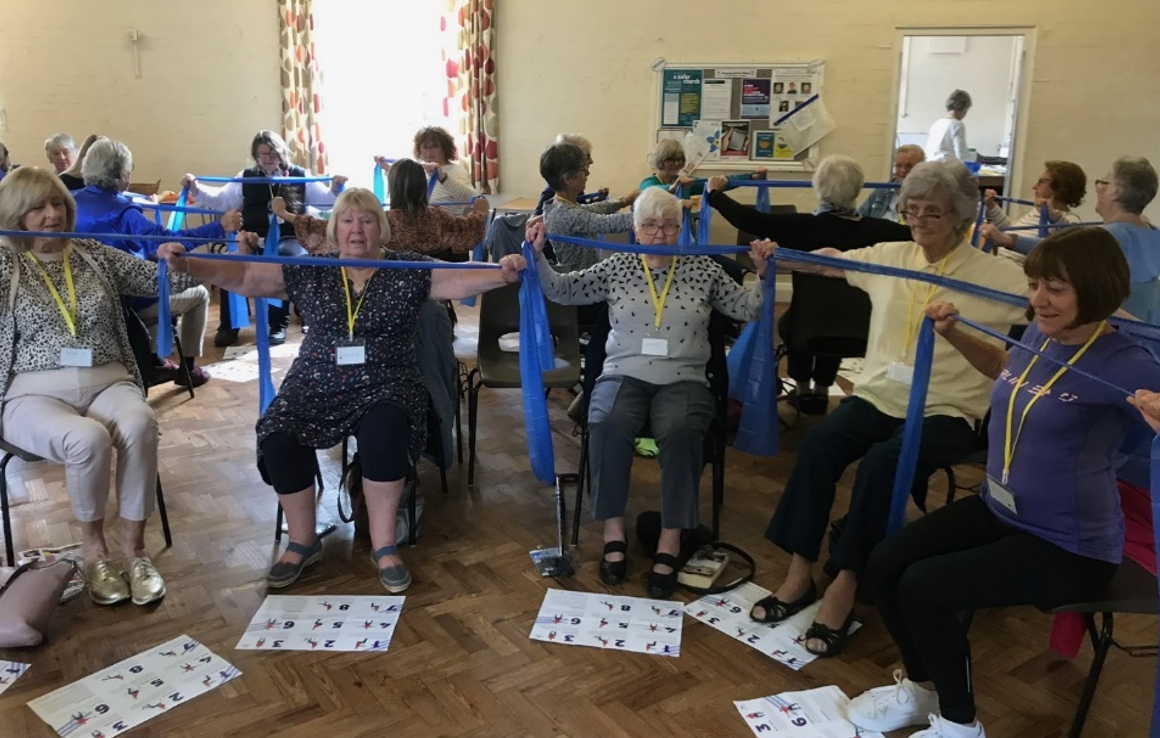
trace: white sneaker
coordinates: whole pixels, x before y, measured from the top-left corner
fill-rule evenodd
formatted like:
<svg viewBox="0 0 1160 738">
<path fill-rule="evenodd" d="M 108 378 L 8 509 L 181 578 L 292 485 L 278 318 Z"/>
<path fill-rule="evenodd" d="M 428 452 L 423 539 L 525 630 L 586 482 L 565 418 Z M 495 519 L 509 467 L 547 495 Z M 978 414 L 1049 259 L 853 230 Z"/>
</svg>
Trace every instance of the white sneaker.
<svg viewBox="0 0 1160 738">
<path fill-rule="evenodd" d="M 884 733 L 915 725 L 921 725 L 931 713 L 937 713 L 939 709 L 937 692 L 920 688 L 907 678 L 903 677 L 901 670 L 894 670 L 895 684 L 869 690 L 850 701 L 847 707 L 847 719 L 859 728 Z"/>
<path fill-rule="evenodd" d="M 981 723 L 977 722 L 974 726 L 968 726 L 946 720 L 937 715 L 932 713 L 928 717 L 930 723 L 929 727 L 911 735 L 910 738 L 985 738 L 985 733 Z"/>
</svg>

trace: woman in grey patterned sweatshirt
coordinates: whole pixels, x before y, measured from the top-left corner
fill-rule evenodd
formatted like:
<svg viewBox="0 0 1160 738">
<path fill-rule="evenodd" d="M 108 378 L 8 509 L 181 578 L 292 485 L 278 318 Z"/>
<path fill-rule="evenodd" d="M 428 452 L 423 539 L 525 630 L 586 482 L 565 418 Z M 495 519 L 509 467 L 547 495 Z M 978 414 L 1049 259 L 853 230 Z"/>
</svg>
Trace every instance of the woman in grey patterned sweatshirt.
<svg viewBox="0 0 1160 738">
<path fill-rule="evenodd" d="M 681 529 L 698 526 L 698 486 L 703 466 L 703 442 L 716 409 L 705 373 L 710 354 L 708 328 L 713 309 L 737 320 L 753 320 L 762 307 L 762 286 L 770 245 L 753 245 L 752 256 L 760 277 L 751 290 L 738 285 L 710 257 L 616 254 L 582 271 L 560 274 L 551 269 L 540 252 L 545 244 L 544 224 L 535 221 L 528 226 L 527 239 L 537 250 L 537 269 L 546 298 L 564 304 L 608 303 L 611 328 L 607 342 L 607 357 L 590 399 L 588 419 L 595 519 L 604 521 L 604 555 L 600 567 L 602 581 L 613 586 L 623 581 L 627 569 L 624 518 L 635 440 L 647 421 L 660 449 L 662 532 L 648 583 L 651 596 L 669 598 L 675 587 Z M 681 202 L 661 187 L 642 191 L 632 218 L 636 237 L 641 245 L 675 245 L 680 228 Z"/>
<path fill-rule="evenodd" d="M 544 216 L 548 231 L 553 234 L 578 237 L 594 237 L 601 234 L 628 232 L 633 226 L 633 214 L 618 212 L 632 205 L 640 191 L 634 191 L 624 198 L 580 205 L 576 201 L 577 196 L 584 191 L 589 173 L 587 154 L 576 144 L 561 142 L 550 146 L 541 156 L 540 173 L 555 193 L 555 197 L 544 204 Z M 599 249 L 563 244 L 553 246 L 561 271 L 571 271 L 584 269 L 597 263 L 600 259 Z"/>
</svg>

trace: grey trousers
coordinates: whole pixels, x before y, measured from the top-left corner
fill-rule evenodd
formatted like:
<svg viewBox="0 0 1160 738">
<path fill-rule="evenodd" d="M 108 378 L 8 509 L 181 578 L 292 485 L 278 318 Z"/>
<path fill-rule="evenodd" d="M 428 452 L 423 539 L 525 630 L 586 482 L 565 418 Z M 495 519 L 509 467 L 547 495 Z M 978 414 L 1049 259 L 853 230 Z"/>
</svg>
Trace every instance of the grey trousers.
<svg viewBox="0 0 1160 738">
<path fill-rule="evenodd" d="M 699 521 L 698 487 L 703 468 L 704 439 L 716 411 L 710 389 L 703 383 L 688 381 L 664 385 L 655 385 L 635 378 L 618 376 L 598 379 L 590 399 L 588 420 L 594 518 L 598 520 L 623 517 L 625 513 L 636 439 L 647 425 L 658 446 L 661 471 L 661 517 L 663 528 L 695 528 Z"/>
</svg>

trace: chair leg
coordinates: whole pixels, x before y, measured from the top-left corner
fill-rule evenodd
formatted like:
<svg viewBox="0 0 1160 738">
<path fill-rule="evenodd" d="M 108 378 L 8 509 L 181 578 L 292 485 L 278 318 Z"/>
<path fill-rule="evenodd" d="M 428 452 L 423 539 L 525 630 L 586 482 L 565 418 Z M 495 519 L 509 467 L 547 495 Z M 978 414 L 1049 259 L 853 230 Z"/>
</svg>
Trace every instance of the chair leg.
<svg viewBox="0 0 1160 738">
<path fill-rule="evenodd" d="M 462 376 L 457 378 L 457 400 L 455 406 L 455 420 L 457 451 L 457 464 L 463 466 L 463 444 L 462 421 L 462 410 L 461 408 L 464 395 L 464 390 L 462 380 Z"/>
<path fill-rule="evenodd" d="M 720 540 L 720 512 L 723 504 L 725 464 L 725 446 L 723 437 L 714 440 L 716 451 L 712 466 L 712 531 L 715 539 Z"/>
<path fill-rule="evenodd" d="M 581 453 L 577 477 L 572 536 L 572 547 L 578 546 L 578 542 L 581 523 L 581 513 L 583 496 L 586 484 L 590 483 L 589 475 L 590 469 L 588 462 L 589 437 L 586 423 L 581 430 Z"/>
<path fill-rule="evenodd" d="M 6 472 L 9 463 L 13 456 L 11 453 L 6 453 L 0 463 L 0 511 L 3 521 L 3 533 L 5 542 L 6 566 L 15 567 L 15 552 L 13 539 Z"/>
<path fill-rule="evenodd" d="M 195 394 L 191 375 L 181 343 L 176 331 L 174 330 L 173 338 L 175 347 L 177 351 L 179 359 L 179 371 L 184 374 L 187 384 L 186 388 L 191 399 L 195 399 Z"/>
<path fill-rule="evenodd" d="M 158 511 L 161 520 L 164 539 L 167 548 L 172 547 L 173 543 L 171 532 L 160 475 L 158 473 L 156 481 L 156 494 Z"/>
<path fill-rule="evenodd" d="M 1092 642 L 1094 653 L 1091 667 L 1069 733 L 1069 738 L 1080 738 L 1087 715 L 1094 697 L 1099 678 L 1108 652 L 1112 643 L 1113 629 L 1113 613 L 1105 611 L 1102 615 L 1102 629 L 1097 637 L 1095 633 L 1094 615 L 1089 614 L 1085 615 L 1092 637 Z"/>
<path fill-rule="evenodd" d="M 442 444 L 442 437 L 436 443 L 436 451 L 434 455 L 440 476 L 442 493 L 446 496 L 449 492 L 447 478 L 445 449 Z"/>
<path fill-rule="evenodd" d="M 283 510 L 279 502 L 277 505 L 276 520 L 275 541 L 280 542 L 282 538 L 283 518 Z"/>
</svg>

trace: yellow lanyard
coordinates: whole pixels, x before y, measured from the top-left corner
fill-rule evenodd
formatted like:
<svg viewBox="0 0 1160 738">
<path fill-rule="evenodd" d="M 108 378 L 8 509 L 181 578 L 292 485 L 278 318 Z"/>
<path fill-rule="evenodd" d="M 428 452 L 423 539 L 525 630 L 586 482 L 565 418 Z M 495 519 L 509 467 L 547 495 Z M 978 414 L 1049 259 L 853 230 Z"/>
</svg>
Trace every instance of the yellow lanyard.
<svg viewBox="0 0 1160 738">
<path fill-rule="evenodd" d="M 661 325 L 664 306 L 672 283 L 676 268 L 677 262 L 677 257 L 673 255 L 672 260 L 663 290 L 658 297 L 649 266 L 643 254 L 640 258 L 645 273 L 655 314 L 655 327 L 659 328 Z"/>
<path fill-rule="evenodd" d="M 368 291 L 370 279 L 373 279 L 374 273 L 368 279 L 364 286 L 362 294 L 359 299 L 357 305 L 353 305 L 351 296 L 350 285 L 345 268 L 342 266 L 341 271 L 346 299 L 346 304 L 348 320 L 348 334 L 350 339 L 353 340 L 354 329 L 359 311 Z"/>
<path fill-rule="evenodd" d="M 1030 371 L 1038 359 L 1038 355 L 1033 356 L 1012 390 L 1007 409 L 1004 451 L 1004 464 L 1002 474 L 1002 483 L 1007 484 L 1014 453 L 1026 418 L 1031 408 L 1043 395 L 1047 394 L 1056 381 L 1072 366 L 1077 362 L 1103 332 L 1106 326 L 1106 321 L 1102 321 L 1088 341 L 1070 358 L 1065 366 L 1061 367 L 1047 383 L 1037 390 L 1022 412 L 1019 424 L 1013 438 L 1012 433 L 1015 400 Z M 1050 343 L 1050 337 L 1040 346 L 1040 352 L 1044 351 Z"/>
<path fill-rule="evenodd" d="M 904 349 L 904 360 L 909 357 L 911 347 L 914 342 L 926 308 L 930 303 L 938 287 L 939 286 L 931 284 L 924 301 L 920 308 L 918 318 L 914 320 L 913 313 L 916 295 L 919 288 L 917 284 L 912 284 L 907 314 L 907 326 L 906 343 Z M 939 261 L 935 277 L 943 277 L 950 254 L 950 252 Z"/>
<path fill-rule="evenodd" d="M 74 338 L 77 336 L 78 302 L 71 270 L 69 258 L 71 249 L 67 247 L 63 253 L 63 265 L 66 285 L 70 302 L 67 307 L 59 292 L 39 260 L 32 252 L 25 252 L 41 274 L 47 288 L 57 304 L 70 333 Z"/>
</svg>

